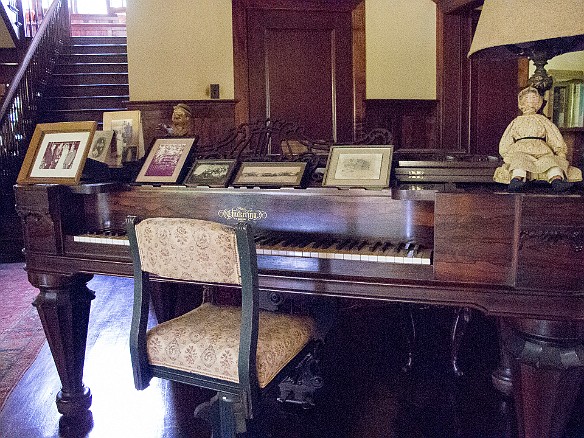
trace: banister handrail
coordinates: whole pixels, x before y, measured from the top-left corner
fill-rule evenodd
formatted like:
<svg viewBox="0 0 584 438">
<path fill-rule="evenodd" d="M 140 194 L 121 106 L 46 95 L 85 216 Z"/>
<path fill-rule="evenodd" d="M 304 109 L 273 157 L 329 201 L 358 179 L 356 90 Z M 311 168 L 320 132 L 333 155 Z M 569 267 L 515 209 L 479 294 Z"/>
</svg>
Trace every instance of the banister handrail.
<svg viewBox="0 0 584 438">
<path fill-rule="evenodd" d="M 42 38 L 46 31 L 56 10 L 60 3 L 62 3 L 66 6 L 67 2 L 62 0 L 54 0 L 53 2 L 47 11 L 46 15 L 31 42 L 15 76 L 7 90 L 0 112 L 0 121 L 4 118 L 5 114 L 13 99 L 18 85 L 24 76 L 27 69 L 35 53 L 41 42 Z"/>
</svg>

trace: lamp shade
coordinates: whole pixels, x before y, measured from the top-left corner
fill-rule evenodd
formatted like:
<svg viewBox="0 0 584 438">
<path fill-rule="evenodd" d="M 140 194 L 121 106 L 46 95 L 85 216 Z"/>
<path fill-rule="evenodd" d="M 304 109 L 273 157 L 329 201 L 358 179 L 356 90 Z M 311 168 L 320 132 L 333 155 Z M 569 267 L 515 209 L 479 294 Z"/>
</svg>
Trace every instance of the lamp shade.
<svg viewBox="0 0 584 438">
<path fill-rule="evenodd" d="M 553 53 L 548 53 L 548 58 L 566 52 L 584 50 L 584 0 L 485 0 L 482 9 L 468 56 L 474 55 L 496 59 L 513 57 L 524 54 L 522 49 L 534 44 L 553 47 Z"/>
</svg>

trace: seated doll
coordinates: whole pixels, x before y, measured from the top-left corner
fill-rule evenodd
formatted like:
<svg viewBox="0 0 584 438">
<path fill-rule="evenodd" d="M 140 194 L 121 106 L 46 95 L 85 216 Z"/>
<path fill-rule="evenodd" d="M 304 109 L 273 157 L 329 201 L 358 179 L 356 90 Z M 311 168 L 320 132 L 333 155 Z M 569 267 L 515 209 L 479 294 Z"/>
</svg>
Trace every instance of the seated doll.
<svg viewBox="0 0 584 438">
<path fill-rule="evenodd" d="M 549 182 L 555 191 L 563 191 L 569 189 L 573 182 L 582 180 L 581 170 L 570 165 L 566 158 L 567 147 L 559 130 L 550 120 L 543 115 L 537 113 L 543 103 L 543 98 L 534 87 L 529 87 L 520 91 L 518 95 L 518 106 L 522 113 L 511 122 L 506 129 L 500 141 L 499 152 L 505 164 L 496 169 L 493 179 L 500 183 L 508 184 L 508 190 L 514 192 L 521 191 L 529 180 L 541 180 Z"/>
</svg>

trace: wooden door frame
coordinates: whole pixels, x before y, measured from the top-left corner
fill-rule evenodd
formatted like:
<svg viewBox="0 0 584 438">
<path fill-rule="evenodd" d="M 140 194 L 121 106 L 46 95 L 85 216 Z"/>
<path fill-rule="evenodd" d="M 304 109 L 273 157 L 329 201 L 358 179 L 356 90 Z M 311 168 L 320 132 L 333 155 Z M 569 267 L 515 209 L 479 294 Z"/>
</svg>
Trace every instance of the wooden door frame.
<svg viewBox="0 0 584 438">
<path fill-rule="evenodd" d="M 249 122 L 249 72 L 247 34 L 248 27 L 247 14 L 247 9 L 280 9 L 296 11 L 319 10 L 352 12 L 353 30 L 352 54 L 353 76 L 353 134 L 363 124 L 365 93 L 366 89 L 365 78 L 365 9 L 364 0 L 241 0 L 232 0 L 232 11 L 234 71 L 234 98 L 236 102 L 235 117 L 236 125 Z"/>
</svg>

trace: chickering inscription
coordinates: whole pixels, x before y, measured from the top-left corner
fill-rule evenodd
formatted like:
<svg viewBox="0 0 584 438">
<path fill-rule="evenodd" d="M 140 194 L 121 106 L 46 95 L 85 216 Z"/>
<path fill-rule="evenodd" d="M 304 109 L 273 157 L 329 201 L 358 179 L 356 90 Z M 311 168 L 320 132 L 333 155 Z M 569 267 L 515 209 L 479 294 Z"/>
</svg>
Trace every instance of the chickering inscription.
<svg viewBox="0 0 584 438">
<path fill-rule="evenodd" d="M 260 210 L 254 210 L 242 207 L 232 207 L 234 208 L 219 210 L 218 212 L 218 216 L 225 219 L 230 220 L 235 220 L 239 222 L 252 221 L 257 221 L 262 220 L 267 218 L 267 212 Z"/>
</svg>

